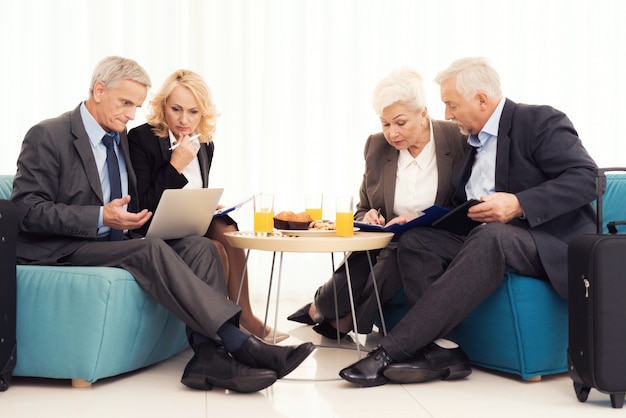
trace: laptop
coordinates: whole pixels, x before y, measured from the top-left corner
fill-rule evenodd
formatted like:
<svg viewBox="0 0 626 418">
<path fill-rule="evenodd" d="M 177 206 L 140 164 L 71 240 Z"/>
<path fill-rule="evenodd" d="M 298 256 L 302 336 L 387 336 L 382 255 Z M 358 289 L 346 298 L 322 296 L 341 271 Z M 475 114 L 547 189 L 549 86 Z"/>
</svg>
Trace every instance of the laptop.
<svg viewBox="0 0 626 418">
<path fill-rule="evenodd" d="M 202 188 L 200 189 L 166 189 L 163 193 L 152 218 L 146 237 L 160 238 L 165 240 L 181 238 L 196 235 L 201 236 L 205 234 L 213 218 L 214 213 L 224 188 Z"/>
</svg>

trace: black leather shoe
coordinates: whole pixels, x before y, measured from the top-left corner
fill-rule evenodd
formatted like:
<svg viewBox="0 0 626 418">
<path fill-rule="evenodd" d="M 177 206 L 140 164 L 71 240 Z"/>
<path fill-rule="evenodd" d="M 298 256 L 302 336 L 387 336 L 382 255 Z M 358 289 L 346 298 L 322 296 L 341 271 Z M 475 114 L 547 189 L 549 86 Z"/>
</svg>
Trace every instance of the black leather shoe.
<svg viewBox="0 0 626 418">
<path fill-rule="evenodd" d="M 310 304 L 305 305 L 289 316 L 287 318 L 288 320 L 297 322 L 302 323 L 308 325 L 314 325 L 317 323 L 309 316 L 309 310 L 311 306 L 311 302 Z"/>
<path fill-rule="evenodd" d="M 389 381 L 382 373 L 394 361 L 382 346 L 378 346 L 373 350 L 364 358 L 339 372 L 340 377 L 349 382 L 364 387 L 370 387 L 383 385 Z"/>
<path fill-rule="evenodd" d="M 193 389 L 210 390 L 214 386 L 238 392 L 247 393 L 256 392 L 273 384 L 278 377 L 273 370 L 247 367 L 230 356 L 223 348 L 209 342 L 194 347 L 195 354 L 185 368 L 181 381 L 185 385 Z"/>
<path fill-rule="evenodd" d="M 280 379 L 291 372 L 298 366 L 312 353 L 315 348 L 313 344 L 309 342 L 296 346 L 290 346 L 270 345 L 263 342 L 254 336 L 250 336 L 239 349 L 231 353 L 235 359 L 250 367 L 257 368 L 274 370 Z"/>
<path fill-rule="evenodd" d="M 313 330 L 319 334 L 327 338 L 333 339 L 337 339 L 337 329 L 328 322 L 321 322 L 313 327 Z M 347 335 L 347 333 L 339 332 L 339 338 L 341 339 Z"/>
<path fill-rule="evenodd" d="M 460 347 L 452 349 L 447 349 L 440 347 L 435 343 L 431 343 L 416 355 L 412 361 L 401 363 L 396 363 L 386 368 L 383 375 L 390 380 L 397 383 L 417 383 L 424 382 L 435 379 L 450 380 L 463 378 L 472 373 L 468 357 Z"/>
</svg>

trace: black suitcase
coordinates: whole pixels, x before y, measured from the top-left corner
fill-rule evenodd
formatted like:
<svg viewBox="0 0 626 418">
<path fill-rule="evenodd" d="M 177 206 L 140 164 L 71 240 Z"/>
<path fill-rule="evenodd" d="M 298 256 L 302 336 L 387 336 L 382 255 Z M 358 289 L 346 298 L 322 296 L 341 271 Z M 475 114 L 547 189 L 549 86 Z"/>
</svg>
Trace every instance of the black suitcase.
<svg viewBox="0 0 626 418">
<path fill-rule="evenodd" d="M 597 168 L 596 180 L 597 186 L 597 233 L 580 235 L 571 241 L 568 248 L 569 313 L 568 362 L 568 373 L 574 383 L 574 389 L 579 402 L 585 402 L 592 388 L 610 395 L 612 408 L 622 408 L 626 393 L 626 234 L 617 234 L 616 224 L 624 224 L 623 220 L 608 222 L 609 233 L 603 233 L 603 214 L 602 197 L 606 189 L 606 171 L 626 171 L 626 168 Z"/>
<path fill-rule="evenodd" d="M 12 372 L 16 363 L 16 249 L 17 227 L 17 213 L 13 203 L 7 200 L 0 200 L 0 391 L 6 391 L 11 383 Z"/>
</svg>

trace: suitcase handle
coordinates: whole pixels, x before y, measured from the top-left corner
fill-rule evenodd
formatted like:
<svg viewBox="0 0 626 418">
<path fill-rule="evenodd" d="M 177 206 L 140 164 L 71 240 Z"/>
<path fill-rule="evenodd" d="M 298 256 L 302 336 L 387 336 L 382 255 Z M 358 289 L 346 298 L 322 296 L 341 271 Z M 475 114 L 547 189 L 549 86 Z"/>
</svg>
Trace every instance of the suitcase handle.
<svg viewBox="0 0 626 418">
<path fill-rule="evenodd" d="M 617 234 L 618 232 L 616 226 L 619 225 L 626 225 L 626 220 L 622 220 L 620 221 L 611 221 L 607 223 L 607 226 L 609 234 Z"/>
<path fill-rule="evenodd" d="M 603 215 L 603 196 L 606 190 L 607 185 L 606 174 L 607 172 L 620 171 L 626 171 L 626 167 L 607 167 L 603 168 L 596 168 L 595 172 L 596 174 L 596 191 L 597 233 L 603 233 L 603 223 L 602 219 Z M 611 226 L 607 225 L 610 233 L 617 233 L 615 225 L 626 224 L 626 221 L 616 221 L 608 223 L 613 225 Z"/>
</svg>

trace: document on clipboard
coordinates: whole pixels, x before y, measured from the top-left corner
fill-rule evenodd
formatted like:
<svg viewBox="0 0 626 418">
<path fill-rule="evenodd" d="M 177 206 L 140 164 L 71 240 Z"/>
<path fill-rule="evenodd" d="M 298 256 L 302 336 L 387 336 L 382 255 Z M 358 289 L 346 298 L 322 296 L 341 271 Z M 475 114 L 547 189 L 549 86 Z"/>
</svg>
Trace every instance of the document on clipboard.
<svg viewBox="0 0 626 418">
<path fill-rule="evenodd" d="M 369 232 L 394 232 L 394 240 L 398 238 L 402 233 L 408 229 L 419 226 L 431 226 L 433 222 L 450 212 L 449 210 L 443 207 L 437 205 L 433 205 L 423 211 L 422 215 L 404 224 L 395 224 L 387 226 L 357 222 L 354 223 L 355 227 L 360 228 L 360 231 Z"/>
<path fill-rule="evenodd" d="M 359 222 L 355 222 L 354 225 L 364 232 L 393 232 L 395 241 L 405 230 L 421 226 L 440 228 L 461 235 L 466 235 L 475 227 L 481 224 L 467 217 L 467 212 L 469 207 L 482 202 L 472 199 L 457 207 L 452 209 L 448 209 L 438 205 L 434 205 L 424 210 L 420 216 L 404 224 L 394 224 L 386 227 L 384 226 Z"/>
<path fill-rule="evenodd" d="M 223 216 L 241 207 L 246 203 L 252 200 L 254 196 L 250 196 L 242 200 L 231 206 L 220 209 L 215 211 L 214 216 L 215 217 Z"/>
</svg>

